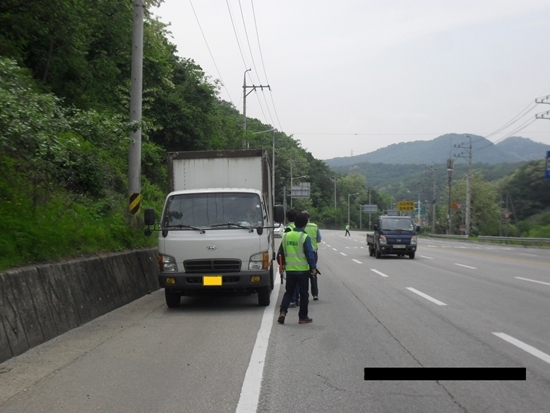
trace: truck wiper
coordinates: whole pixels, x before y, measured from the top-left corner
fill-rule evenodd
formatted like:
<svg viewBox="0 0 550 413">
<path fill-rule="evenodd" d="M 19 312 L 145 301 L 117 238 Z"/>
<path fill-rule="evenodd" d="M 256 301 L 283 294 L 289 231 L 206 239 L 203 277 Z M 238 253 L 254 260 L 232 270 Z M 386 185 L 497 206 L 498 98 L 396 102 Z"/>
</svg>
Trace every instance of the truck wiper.
<svg viewBox="0 0 550 413">
<path fill-rule="evenodd" d="M 244 226 L 240 224 L 231 222 L 226 222 L 228 223 L 220 223 L 211 225 L 211 228 L 218 227 L 229 226 L 227 227 L 232 226 L 253 231 L 253 228 L 249 226 Z"/>
<path fill-rule="evenodd" d="M 165 229 L 173 228 L 184 229 L 184 228 L 196 230 L 202 232 L 200 233 L 204 233 L 206 231 L 202 228 L 200 228 L 188 225 L 180 224 L 176 224 L 178 225 L 170 225 L 166 227 L 162 228 Z"/>
</svg>

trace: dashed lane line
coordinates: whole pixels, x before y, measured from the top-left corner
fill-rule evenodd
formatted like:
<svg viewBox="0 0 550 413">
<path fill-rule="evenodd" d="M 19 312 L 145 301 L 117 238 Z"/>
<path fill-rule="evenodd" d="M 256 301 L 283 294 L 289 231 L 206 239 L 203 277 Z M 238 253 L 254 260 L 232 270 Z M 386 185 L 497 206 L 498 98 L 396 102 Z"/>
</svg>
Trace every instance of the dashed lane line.
<svg viewBox="0 0 550 413">
<path fill-rule="evenodd" d="M 430 296 L 415 289 L 411 287 L 407 287 L 408 290 L 432 302 L 438 305 L 443 306 L 445 306 L 448 305 Z"/>
<path fill-rule="evenodd" d="M 504 333 L 500 332 L 493 332 L 493 334 L 502 339 L 512 344 L 534 356 L 550 364 L 550 355 L 547 354 L 519 340 Z"/>
<path fill-rule="evenodd" d="M 537 283 L 550 286 L 550 283 L 548 283 L 540 281 L 530 279 L 519 277 L 513 277 L 520 280 L 522 280 L 527 281 L 535 283 Z"/>
<path fill-rule="evenodd" d="M 383 277 L 389 277 L 389 276 L 375 269 L 369 269 L 373 272 Z"/>
<path fill-rule="evenodd" d="M 474 270 L 478 268 L 470 266 L 457 263 L 454 263 L 454 265 L 455 265 L 466 268 L 473 269 L 474 269 Z"/>
</svg>

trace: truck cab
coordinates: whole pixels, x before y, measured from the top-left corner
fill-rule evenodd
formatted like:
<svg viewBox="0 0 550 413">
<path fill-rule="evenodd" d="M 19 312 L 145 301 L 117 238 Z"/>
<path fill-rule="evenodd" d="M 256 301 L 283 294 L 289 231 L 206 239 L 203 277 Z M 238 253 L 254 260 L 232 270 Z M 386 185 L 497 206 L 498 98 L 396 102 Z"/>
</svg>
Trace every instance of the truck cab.
<svg viewBox="0 0 550 413">
<path fill-rule="evenodd" d="M 374 226 L 374 233 L 367 233 L 366 238 L 370 255 L 380 259 L 384 255 L 392 255 L 403 256 L 408 255 L 410 259 L 414 259 L 417 248 L 417 235 L 420 231 L 420 227 L 415 225 L 412 219 L 407 216 L 380 216 L 377 222 Z"/>
</svg>

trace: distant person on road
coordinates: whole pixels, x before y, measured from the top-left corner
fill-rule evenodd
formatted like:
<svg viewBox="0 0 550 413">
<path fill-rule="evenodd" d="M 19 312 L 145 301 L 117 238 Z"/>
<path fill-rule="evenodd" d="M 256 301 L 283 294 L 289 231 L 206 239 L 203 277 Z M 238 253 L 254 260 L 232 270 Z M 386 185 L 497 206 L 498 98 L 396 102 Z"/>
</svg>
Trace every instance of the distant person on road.
<svg viewBox="0 0 550 413">
<path fill-rule="evenodd" d="M 310 238 L 305 231 L 308 220 L 306 215 L 302 213 L 297 213 L 295 220 L 295 228 L 291 231 L 283 234 L 278 253 L 282 258 L 282 264 L 279 268 L 280 271 L 286 271 L 286 287 L 280 307 L 280 314 L 277 323 L 284 324 L 293 291 L 298 284 L 300 295 L 299 324 L 311 323 L 312 319 L 308 317 L 309 287 L 309 276 L 317 276 L 317 271 L 315 265 L 315 257 Z"/>
<path fill-rule="evenodd" d="M 351 235 L 349 231 L 349 224 L 346 224 L 345 229 L 345 236 L 348 236 L 348 234 L 351 238 Z"/>
<path fill-rule="evenodd" d="M 305 228 L 305 232 L 310 236 L 313 250 L 314 250 L 315 260 L 315 266 L 317 269 L 318 257 L 318 243 L 322 242 L 322 237 L 319 229 L 316 223 L 315 223 L 310 220 L 310 216 L 309 211 L 305 210 L 301 212 L 306 215 L 308 219 L 308 222 Z M 310 276 L 311 287 L 311 291 L 314 301 L 317 301 L 319 293 L 318 286 L 318 280 L 317 276 Z"/>
</svg>

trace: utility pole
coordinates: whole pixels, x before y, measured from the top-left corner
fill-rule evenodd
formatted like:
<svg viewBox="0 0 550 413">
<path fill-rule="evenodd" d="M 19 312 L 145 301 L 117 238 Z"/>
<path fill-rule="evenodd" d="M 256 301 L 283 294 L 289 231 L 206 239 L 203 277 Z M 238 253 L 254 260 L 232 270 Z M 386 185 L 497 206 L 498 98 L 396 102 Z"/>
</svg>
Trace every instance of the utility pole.
<svg viewBox="0 0 550 413">
<path fill-rule="evenodd" d="M 265 86 L 259 85 L 261 86 L 250 85 L 252 86 L 247 86 L 246 83 L 246 73 L 252 69 L 248 69 L 244 71 L 243 88 L 243 129 L 245 133 L 245 140 L 243 143 L 243 149 L 247 149 L 248 147 L 248 142 L 246 139 L 246 120 L 247 122 L 246 113 L 246 98 L 251 92 L 256 90 L 258 88 L 263 90 L 263 88 L 268 88 L 270 91 L 270 87 L 269 85 Z M 252 89 L 247 93 L 246 89 L 248 88 Z"/>
<path fill-rule="evenodd" d="M 471 177 L 472 155 L 472 145 L 471 136 L 467 135 L 467 137 L 469 140 L 469 146 L 467 147 L 462 144 L 453 146 L 463 149 L 467 151 L 467 157 L 463 153 L 455 156 L 460 157 L 467 158 L 468 160 L 467 186 L 466 193 L 466 211 L 465 234 L 467 236 L 469 236 L 470 230 L 471 203 Z"/>
<path fill-rule="evenodd" d="M 447 227 L 448 234 L 452 234 L 452 226 L 451 205 L 451 183 L 453 168 L 453 163 L 454 159 L 450 158 L 447 160 L 448 182 L 448 204 L 447 221 L 448 229 Z"/>
<path fill-rule="evenodd" d="M 546 111 L 539 114 L 536 114 L 536 119 L 545 119 L 550 120 L 550 111 Z M 543 98 L 537 99 L 534 101 L 538 104 L 550 104 L 550 95 Z"/>
<path fill-rule="evenodd" d="M 132 43 L 131 74 L 130 120 L 133 127 L 130 133 L 128 182 L 129 204 L 129 213 L 136 216 L 140 211 L 141 193 L 141 126 L 139 126 L 142 116 L 142 85 L 143 63 L 143 36 L 144 4 L 143 0 L 135 0 L 134 5 L 133 34 Z"/>
</svg>

